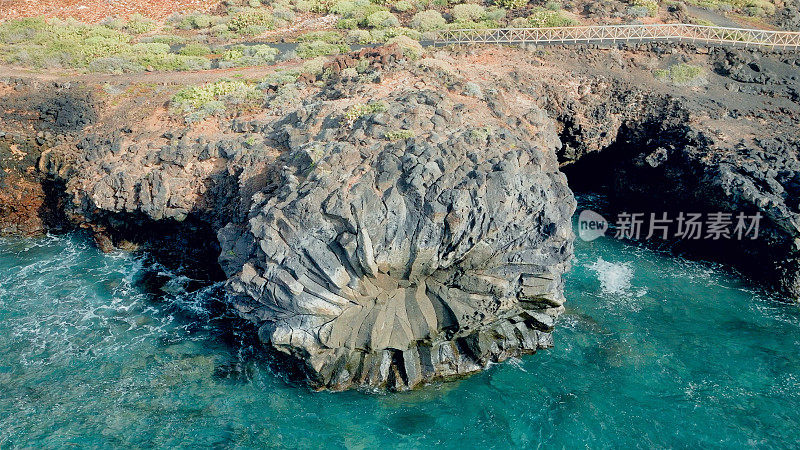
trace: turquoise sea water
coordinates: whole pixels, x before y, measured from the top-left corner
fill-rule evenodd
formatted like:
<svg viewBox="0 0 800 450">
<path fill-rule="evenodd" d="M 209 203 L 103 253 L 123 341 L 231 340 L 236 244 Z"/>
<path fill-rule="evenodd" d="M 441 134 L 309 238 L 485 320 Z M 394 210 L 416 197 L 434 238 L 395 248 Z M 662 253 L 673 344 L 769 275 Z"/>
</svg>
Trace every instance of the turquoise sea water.
<svg viewBox="0 0 800 450">
<path fill-rule="evenodd" d="M 787 447 L 798 445 L 800 418 L 800 308 L 772 299 L 731 273 L 711 265 L 674 258 L 609 239 L 577 244 L 575 266 L 567 279 L 568 310 L 558 323 L 554 349 L 500 365 L 461 381 L 432 385 L 415 392 L 398 394 L 314 393 L 276 373 L 275 363 L 254 348 L 245 327 L 231 326 L 218 302 L 219 286 L 196 289 L 190 280 L 163 272 L 127 254 L 102 255 L 78 234 L 32 240 L 0 240 L 0 448 L 31 447 L 167 447 L 200 445 L 221 448 L 283 447 L 363 447 L 394 446 L 416 448 L 437 445 L 447 448 L 566 447 Z M 159 296 L 143 288 L 152 279 L 169 280 Z"/>
</svg>

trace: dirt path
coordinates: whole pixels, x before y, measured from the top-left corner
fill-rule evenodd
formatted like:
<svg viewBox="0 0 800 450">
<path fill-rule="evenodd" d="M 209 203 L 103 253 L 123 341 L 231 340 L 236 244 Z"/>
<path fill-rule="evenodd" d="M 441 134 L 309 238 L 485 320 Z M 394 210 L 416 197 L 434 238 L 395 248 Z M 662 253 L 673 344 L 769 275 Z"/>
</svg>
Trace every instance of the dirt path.
<svg viewBox="0 0 800 450">
<path fill-rule="evenodd" d="M 214 69 L 198 71 L 170 72 L 146 72 L 123 74 L 104 74 L 69 72 L 39 71 L 16 67 L 0 66 L 0 78 L 33 78 L 45 81 L 74 81 L 98 84 L 104 83 L 119 84 L 141 83 L 146 84 L 176 85 L 197 84 L 227 78 L 259 79 L 279 70 L 300 67 L 303 62 L 290 61 L 268 66 L 258 66 L 224 69 Z"/>
</svg>

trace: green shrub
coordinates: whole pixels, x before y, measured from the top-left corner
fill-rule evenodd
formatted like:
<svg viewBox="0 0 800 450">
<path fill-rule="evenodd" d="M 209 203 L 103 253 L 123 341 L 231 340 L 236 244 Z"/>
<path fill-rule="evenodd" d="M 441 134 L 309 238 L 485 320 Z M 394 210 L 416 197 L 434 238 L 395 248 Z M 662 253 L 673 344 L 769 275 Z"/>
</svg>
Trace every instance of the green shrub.
<svg viewBox="0 0 800 450">
<path fill-rule="evenodd" d="M 514 28 L 527 28 L 531 26 L 529 20 L 526 18 L 521 17 L 517 17 L 509 22 L 509 27 Z"/>
<path fill-rule="evenodd" d="M 170 47 L 168 44 L 160 43 L 137 43 L 130 46 L 133 52 L 138 55 L 162 55 L 170 53 Z"/>
<path fill-rule="evenodd" d="M 210 68 L 211 64 L 210 60 L 204 57 L 189 56 L 170 54 L 157 53 L 155 54 L 146 54 L 137 56 L 134 61 L 146 68 L 157 71 L 178 71 L 201 70 L 205 70 Z"/>
<path fill-rule="evenodd" d="M 31 41 L 39 34 L 43 32 L 48 26 L 47 22 L 42 18 L 24 18 L 6 21 L 0 24 L 0 43 L 5 44 L 17 44 Z"/>
<path fill-rule="evenodd" d="M 172 97 L 171 102 L 176 109 L 186 112 L 199 109 L 203 107 L 210 102 L 217 101 L 221 101 L 227 103 L 240 104 L 249 100 L 253 100 L 259 98 L 259 92 L 254 86 L 238 80 L 221 80 L 216 82 L 198 86 L 187 87 L 179 91 Z"/>
<path fill-rule="evenodd" d="M 348 127 L 352 127 L 357 120 L 362 117 L 380 112 L 386 111 L 387 105 L 383 102 L 373 102 L 369 103 L 358 103 L 351 106 L 345 111 L 344 118 L 344 122 Z"/>
<path fill-rule="evenodd" d="M 273 73 L 264 78 L 259 85 L 259 89 L 265 89 L 272 86 L 281 86 L 285 84 L 296 82 L 300 74 L 299 70 L 287 69 L 283 69 Z"/>
<path fill-rule="evenodd" d="M 680 63 L 665 69 L 654 70 L 654 76 L 661 81 L 680 86 L 686 86 L 702 84 L 705 80 L 704 76 L 705 72 L 701 67 L 685 63 Z"/>
<path fill-rule="evenodd" d="M 212 53 L 212 52 L 209 46 L 199 43 L 189 43 L 179 50 L 179 54 L 187 56 L 206 56 Z"/>
<path fill-rule="evenodd" d="M 546 9 L 552 11 L 558 11 L 562 9 L 562 4 L 559 2 L 554 0 L 551 0 L 547 1 L 544 7 Z"/>
<path fill-rule="evenodd" d="M 319 41 L 314 41 L 310 42 L 305 42 L 298 45 L 296 52 L 298 57 L 305 59 L 315 58 L 320 56 L 344 53 L 349 52 L 349 47 L 345 44 L 336 44 Z"/>
<path fill-rule="evenodd" d="M 222 68 L 253 66 L 266 65 L 274 62 L 279 52 L 279 50 L 268 45 L 239 45 L 228 48 L 223 54 L 218 65 Z"/>
<path fill-rule="evenodd" d="M 486 10 L 482 5 L 466 3 L 468 4 L 459 4 L 453 7 L 451 11 L 454 20 L 463 22 L 478 21 L 482 19 Z"/>
<path fill-rule="evenodd" d="M 507 12 L 505 9 L 496 7 L 490 7 L 485 10 L 484 16 L 484 20 L 489 21 L 498 22 L 506 17 Z"/>
<path fill-rule="evenodd" d="M 177 28 L 186 30 L 197 29 L 201 29 L 210 28 L 214 23 L 212 16 L 207 14 L 197 13 L 193 13 L 186 16 L 184 16 L 176 26 Z"/>
<path fill-rule="evenodd" d="M 529 0 L 494 0 L 495 5 L 504 8 L 509 9 L 513 9 L 522 8 L 526 6 Z"/>
<path fill-rule="evenodd" d="M 273 12 L 273 17 L 277 20 L 282 20 L 288 22 L 292 22 L 296 17 L 293 11 L 289 9 L 274 9 Z"/>
<path fill-rule="evenodd" d="M 424 49 L 419 42 L 403 35 L 389 39 L 386 43 L 388 45 L 396 44 L 403 52 L 406 57 L 410 59 L 418 59 L 424 53 Z"/>
<path fill-rule="evenodd" d="M 355 11 L 357 7 L 355 1 L 350 1 L 344 0 L 346 1 L 340 1 L 336 3 L 331 7 L 330 12 L 334 14 L 337 14 L 342 16 L 346 16 L 351 15 Z"/>
<path fill-rule="evenodd" d="M 338 20 L 335 26 L 340 29 L 354 30 L 359 28 L 359 20 L 354 18 L 344 18 Z"/>
<path fill-rule="evenodd" d="M 657 0 L 633 0 L 633 6 L 638 7 L 645 8 L 649 16 L 653 17 L 657 15 L 659 7 Z"/>
<path fill-rule="evenodd" d="M 566 16 L 560 11 L 551 11 L 539 8 L 536 8 L 528 18 L 529 26 L 536 28 L 563 27 L 570 26 L 574 26 L 578 25 L 578 22 Z"/>
<path fill-rule="evenodd" d="M 365 30 L 352 30 L 347 34 L 346 42 L 350 44 L 368 44 L 372 42 L 371 35 L 369 31 Z"/>
<path fill-rule="evenodd" d="M 371 30 L 372 42 L 385 42 L 390 39 L 399 36 L 406 36 L 412 39 L 417 40 L 421 39 L 422 33 L 413 29 L 402 27 L 391 27 L 393 28 Z"/>
<path fill-rule="evenodd" d="M 236 32 L 242 35 L 250 35 L 259 34 L 260 29 L 265 31 L 274 27 L 274 19 L 270 11 L 266 9 L 246 9 L 237 14 L 227 23 L 229 30 Z"/>
<path fill-rule="evenodd" d="M 438 11 L 434 10 L 426 10 L 418 12 L 414 15 L 410 23 L 411 27 L 422 32 L 433 31 L 445 27 L 446 21 Z"/>
<path fill-rule="evenodd" d="M 104 57 L 93 60 L 89 63 L 88 68 L 89 72 L 112 73 L 116 74 L 141 72 L 145 69 L 143 66 L 127 58 L 119 57 Z"/>
<path fill-rule="evenodd" d="M 324 65 L 327 61 L 327 57 L 321 56 L 305 62 L 301 67 L 300 72 L 301 73 L 314 75 L 322 73 Z"/>
<path fill-rule="evenodd" d="M 229 29 L 228 24 L 219 24 L 211 27 L 210 31 L 214 36 L 222 38 L 231 38 L 235 37 L 235 33 Z"/>
<path fill-rule="evenodd" d="M 292 107 L 302 102 L 302 96 L 295 83 L 288 83 L 278 88 L 277 92 L 268 102 L 269 107 L 275 108 Z"/>
<path fill-rule="evenodd" d="M 138 71 L 146 69 L 157 70 L 196 70 L 210 67 L 210 61 L 204 57 L 170 54 L 170 44 L 157 37 L 135 44 L 130 44 L 130 35 L 102 26 L 82 24 L 71 20 L 64 21 L 54 19 L 47 21 L 22 21 L 27 31 L 20 30 L 20 23 L 10 21 L 0 25 L 0 36 L 5 44 L 0 52 L 0 58 L 6 61 L 38 67 L 63 67 L 84 68 L 91 71 L 116 73 Z M 168 41 L 173 39 L 162 39 Z"/>
<path fill-rule="evenodd" d="M 46 21 L 38 19 L 24 19 L 19 21 L 13 20 L 0 24 L 0 39 L 4 44 L 0 54 L 5 61 L 38 67 L 87 67 L 91 61 L 100 58 L 124 55 L 131 52 L 130 35 L 102 26 L 81 24 L 73 20 L 64 21 L 53 19 Z"/>
<path fill-rule="evenodd" d="M 399 21 L 395 15 L 388 11 L 378 11 L 373 13 L 366 17 L 365 21 L 365 25 L 369 27 L 376 28 L 383 28 L 396 27 L 400 25 Z"/>
<path fill-rule="evenodd" d="M 392 130 L 385 132 L 384 137 L 388 140 L 393 142 L 395 141 L 409 139 L 415 137 L 415 133 L 411 130 Z"/>
<path fill-rule="evenodd" d="M 124 28 L 127 31 L 133 34 L 141 34 L 149 32 L 155 29 L 156 25 L 155 21 L 151 19 L 145 17 L 140 14 L 132 14 L 129 18 L 127 23 Z"/>
<path fill-rule="evenodd" d="M 398 12 L 406 12 L 411 10 L 415 8 L 414 7 L 412 3 L 406 0 L 399 0 L 392 5 L 392 9 Z"/>
</svg>

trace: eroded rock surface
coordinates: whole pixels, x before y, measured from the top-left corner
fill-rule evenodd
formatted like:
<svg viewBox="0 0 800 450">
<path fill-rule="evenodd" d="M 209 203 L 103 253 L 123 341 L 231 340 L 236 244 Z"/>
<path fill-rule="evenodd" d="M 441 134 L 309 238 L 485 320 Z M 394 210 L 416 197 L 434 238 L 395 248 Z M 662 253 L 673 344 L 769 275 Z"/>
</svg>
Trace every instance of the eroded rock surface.
<svg viewBox="0 0 800 450">
<path fill-rule="evenodd" d="M 233 277 L 230 284 L 237 310 L 260 326 L 262 340 L 305 361 L 314 384 L 339 389 L 362 385 L 409 389 L 424 381 L 477 371 L 492 362 L 552 345 L 551 330 L 563 302 L 561 279 L 572 253 L 570 218 L 576 205 L 555 160 L 553 131 L 543 139 L 506 129 L 496 129 L 490 137 L 459 126 L 440 139 L 433 130 L 461 121 L 461 114 L 439 94 L 424 92 L 390 99 L 387 112 L 364 117 L 335 141 L 304 143 L 286 156 L 276 191 L 255 203 L 245 229 L 230 225 L 220 232 L 223 268 Z M 385 130 L 409 120 L 420 136 L 396 142 L 382 140 Z M 314 118 L 288 127 L 313 128 Z M 250 244 L 256 244 L 246 259 L 239 258 Z"/>
</svg>

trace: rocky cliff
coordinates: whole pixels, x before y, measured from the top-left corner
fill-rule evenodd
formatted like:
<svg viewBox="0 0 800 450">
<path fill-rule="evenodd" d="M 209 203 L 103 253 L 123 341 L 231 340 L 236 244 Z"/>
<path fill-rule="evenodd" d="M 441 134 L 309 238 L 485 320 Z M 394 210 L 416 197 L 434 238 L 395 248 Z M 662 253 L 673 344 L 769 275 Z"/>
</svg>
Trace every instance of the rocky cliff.
<svg viewBox="0 0 800 450">
<path fill-rule="evenodd" d="M 337 389 L 365 386 L 405 389 L 436 379 L 466 374 L 507 358 L 551 346 L 553 326 L 564 304 L 561 278 L 572 256 L 571 216 L 576 206 L 563 168 L 573 188 L 608 189 L 616 206 L 644 212 L 674 210 L 762 212 L 766 217 L 760 239 L 737 244 L 691 245 L 691 252 L 730 263 L 798 298 L 798 118 L 797 60 L 790 56 L 685 47 L 678 52 L 650 44 L 638 49 L 575 48 L 543 51 L 500 49 L 440 54 L 411 62 L 395 49 L 367 50 L 332 61 L 321 75 L 300 77 L 295 103 L 278 102 L 280 89 L 268 89 L 263 106 L 238 117 L 214 118 L 189 125 L 170 115 L 163 102 L 175 89 L 166 84 L 144 94 L 109 94 L 123 89 L 80 84 L 37 86 L 29 80 L 8 81 L 14 91 L 3 109 L 14 132 L 7 133 L 4 142 L 28 142 L 17 170 L 2 162 L 39 191 L 26 197 L 22 182 L 8 192 L 32 203 L 13 200 L 15 214 L 3 211 L 11 230 L 45 228 L 36 207 L 55 204 L 72 223 L 92 230 L 102 248 L 146 246 L 172 255 L 196 250 L 199 265 L 216 258 L 225 276 L 231 304 L 237 313 L 254 324 L 263 343 L 295 360 L 315 387 Z M 679 87 L 653 79 L 653 69 L 688 61 L 708 67 L 699 83 Z M 20 146 L 1 145 L 0 151 L 18 155 Z M 32 120 L 23 105 L 41 104 Z M 65 98 L 71 99 L 63 109 L 47 107 Z M 40 220 L 28 227 L 20 217 Z M 369 70 L 354 75 L 353 64 Z"/>
</svg>

